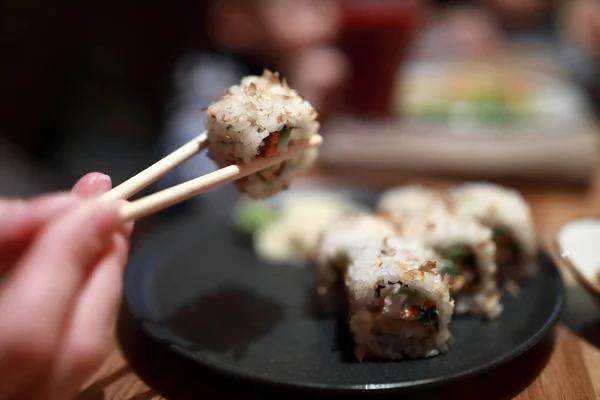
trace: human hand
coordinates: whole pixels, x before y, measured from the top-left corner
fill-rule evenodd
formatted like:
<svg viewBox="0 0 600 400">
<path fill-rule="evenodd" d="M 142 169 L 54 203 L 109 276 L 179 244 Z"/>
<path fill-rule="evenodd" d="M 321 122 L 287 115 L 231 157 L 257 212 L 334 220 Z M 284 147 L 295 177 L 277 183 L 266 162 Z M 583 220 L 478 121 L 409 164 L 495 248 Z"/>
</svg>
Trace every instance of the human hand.
<svg viewBox="0 0 600 400">
<path fill-rule="evenodd" d="M 122 289 L 122 275 L 129 247 L 128 240 L 133 226 L 123 227 L 118 216 L 118 202 L 109 202 L 92 199 L 111 188 L 110 178 L 94 172 L 85 176 L 74 186 L 71 193 L 45 195 L 31 200 L 0 200 L 0 270 L 5 276 L 0 285 L 0 398 L 23 399 L 64 399 L 73 396 L 102 363 L 110 349 L 112 332 L 116 317 Z"/>
</svg>

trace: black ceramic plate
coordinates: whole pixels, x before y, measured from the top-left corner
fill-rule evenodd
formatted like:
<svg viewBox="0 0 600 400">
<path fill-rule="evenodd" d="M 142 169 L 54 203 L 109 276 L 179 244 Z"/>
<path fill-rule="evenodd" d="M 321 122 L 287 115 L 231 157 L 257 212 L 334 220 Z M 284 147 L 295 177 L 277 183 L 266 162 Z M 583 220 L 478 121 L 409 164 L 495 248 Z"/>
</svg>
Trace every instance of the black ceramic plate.
<svg viewBox="0 0 600 400">
<path fill-rule="evenodd" d="M 456 343 L 448 354 L 427 359 L 393 362 L 358 362 L 354 359 L 352 342 L 343 325 L 331 319 L 320 319 L 316 314 L 312 300 L 313 280 L 311 268 L 281 265 L 273 265 L 260 261 L 247 243 L 242 243 L 232 234 L 229 219 L 232 204 L 224 201 L 218 210 L 212 209 L 190 218 L 173 222 L 150 237 L 133 257 L 126 273 L 125 302 L 149 334 L 179 353 L 205 367 L 247 380 L 291 388 L 354 392 L 397 390 L 435 385 L 482 372 L 516 357 L 539 341 L 557 320 L 563 303 L 563 285 L 558 271 L 547 256 L 540 254 L 541 274 L 535 279 L 521 283 L 521 295 L 517 298 L 504 294 L 505 311 L 497 321 L 489 323 L 476 318 L 454 318 L 451 324 Z M 362 194 L 362 200 L 373 200 L 374 196 Z"/>
</svg>

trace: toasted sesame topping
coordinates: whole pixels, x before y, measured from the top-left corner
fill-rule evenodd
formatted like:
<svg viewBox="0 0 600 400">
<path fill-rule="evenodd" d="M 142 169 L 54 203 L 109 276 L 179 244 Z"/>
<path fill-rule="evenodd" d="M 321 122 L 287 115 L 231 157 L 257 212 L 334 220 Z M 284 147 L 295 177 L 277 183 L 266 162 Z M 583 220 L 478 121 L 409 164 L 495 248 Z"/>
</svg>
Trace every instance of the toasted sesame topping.
<svg viewBox="0 0 600 400">
<path fill-rule="evenodd" d="M 248 96 L 255 96 L 257 93 L 258 92 L 256 84 L 253 82 L 246 87 L 245 92 Z"/>
<path fill-rule="evenodd" d="M 436 262 L 434 261 L 427 261 L 427 262 L 419 267 L 419 270 L 425 272 L 431 272 L 435 270 L 436 266 Z"/>
</svg>

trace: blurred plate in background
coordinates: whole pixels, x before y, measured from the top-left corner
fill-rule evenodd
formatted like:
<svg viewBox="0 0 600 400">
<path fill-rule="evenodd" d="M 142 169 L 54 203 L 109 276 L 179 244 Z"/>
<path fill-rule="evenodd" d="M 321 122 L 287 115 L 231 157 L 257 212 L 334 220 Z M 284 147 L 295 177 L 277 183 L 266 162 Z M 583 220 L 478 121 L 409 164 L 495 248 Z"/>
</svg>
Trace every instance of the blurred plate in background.
<svg viewBox="0 0 600 400">
<path fill-rule="evenodd" d="M 515 134 L 536 132 L 541 134 L 570 133 L 574 127 L 584 125 L 591 112 L 585 98 L 575 85 L 553 76 L 512 66 L 491 64 L 473 61 L 453 62 L 431 62 L 421 61 L 407 65 L 402 76 L 402 87 L 397 91 L 395 109 L 411 122 L 441 124 L 447 125 L 449 133 L 462 134 L 474 134 L 497 133 Z"/>
<path fill-rule="evenodd" d="M 560 77 L 516 67 L 495 67 L 487 65 L 446 62 L 415 62 L 407 67 L 404 81 L 399 75 L 398 91 L 395 106 L 398 117 L 389 119 L 359 119 L 349 116 L 341 117 L 324 126 L 325 141 L 320 159 L 323 166 L 330 169 L 358 169 L 364 172 L 372 170 L 474 180 L 546 183 L 552 185 L 562 184 L 587 186 L 594 177 L 598 159 L 599 137 L 585 97 L 578 88 Z M 402 104 L 406 106 L 404 114 L 400 117 Z"/>
</svg>

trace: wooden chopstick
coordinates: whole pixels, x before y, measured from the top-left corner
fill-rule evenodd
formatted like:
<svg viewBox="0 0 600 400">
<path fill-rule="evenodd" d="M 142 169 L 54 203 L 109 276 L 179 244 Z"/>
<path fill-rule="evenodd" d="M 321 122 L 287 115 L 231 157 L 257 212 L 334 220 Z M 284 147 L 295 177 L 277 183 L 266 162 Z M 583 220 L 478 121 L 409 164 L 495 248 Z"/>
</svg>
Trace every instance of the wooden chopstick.
<svg viewBox="0 0 600 400">
<path fill-rule="evenodd" d="M 276 165 L 302 152 L 321 145 L 323 138 L 319 135 L 315 135 L 310 140 L 293 144 L 283 155 L 256 159 L 247 164 L 230 165 L 203 176 L 199 177 L 126 204 L 120 209 L 120 217 L 123 222 L 139 219 L 191 198 L 199 194 Z"/>
<path fill-rule="evenodd" d="M 127 199 L 150 185 L 180 165 L 199 153 L 208 146 L 208 140 L 207 133 L 205 132 L 182 146 L 144 170 L 104 194 L 101 198 L 110 200 L 123 199 Z"/>
</svg>

